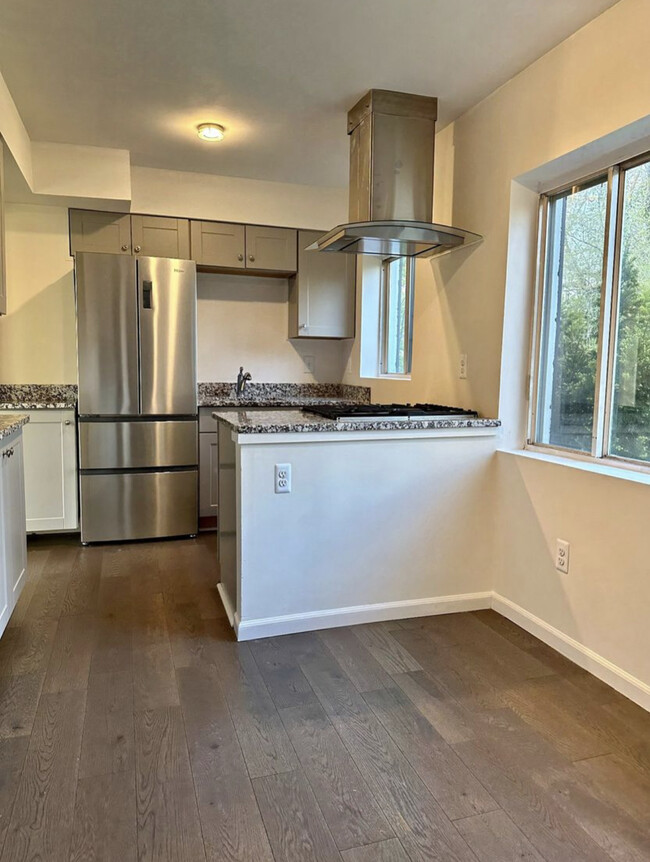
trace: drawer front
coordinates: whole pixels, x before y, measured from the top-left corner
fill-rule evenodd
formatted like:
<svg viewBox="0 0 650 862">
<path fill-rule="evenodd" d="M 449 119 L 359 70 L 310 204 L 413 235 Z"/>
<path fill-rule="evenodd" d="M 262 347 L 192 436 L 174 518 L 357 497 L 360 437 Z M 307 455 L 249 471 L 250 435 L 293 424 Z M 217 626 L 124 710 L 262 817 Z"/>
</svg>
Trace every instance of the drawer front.
<svg viewBox="0 0 650 862">
<path fill-rule="evenodd" d="M 80 469 L 100 469 L 149 468 L 179 466 L 195 466 L 198 462 L 198 437 L 196 420 L 173 420 L 169 421 L 79 422 L 80 458 Z"/>
</svg>

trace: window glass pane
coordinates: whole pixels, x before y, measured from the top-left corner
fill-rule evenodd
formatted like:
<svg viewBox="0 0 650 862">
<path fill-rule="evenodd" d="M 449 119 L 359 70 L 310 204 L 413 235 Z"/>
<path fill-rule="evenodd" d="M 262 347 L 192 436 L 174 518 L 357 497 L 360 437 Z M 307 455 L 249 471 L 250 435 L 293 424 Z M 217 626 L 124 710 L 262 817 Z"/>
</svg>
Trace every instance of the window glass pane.
<svg viewBox="0 0 650 862">
<path fill-rule="evenodd" d="M 401 258 L 385 263 L 385 288 L 384 351 L 383 372 L 387 374 L 405 374 L 411 371 L 410 345 L 411 305 L 410 277 L 411 269 L 407 258 Z"/>
<path fill-rule="evenodd" d="M 611 454 L 650 462 L 650 162 L 625 171 L 624 187 L 617 331 L 610 447 Z"/>
<path fill-rule="evenodd" d="M 539 442 L 586 452 L 591 452 L 598 345 L 598 337 L 606 219 L 607 179 L 603 178 L 587 186 L 579 187 L 549 199 L 541 355 L 536 431 Z"/>
</svg>

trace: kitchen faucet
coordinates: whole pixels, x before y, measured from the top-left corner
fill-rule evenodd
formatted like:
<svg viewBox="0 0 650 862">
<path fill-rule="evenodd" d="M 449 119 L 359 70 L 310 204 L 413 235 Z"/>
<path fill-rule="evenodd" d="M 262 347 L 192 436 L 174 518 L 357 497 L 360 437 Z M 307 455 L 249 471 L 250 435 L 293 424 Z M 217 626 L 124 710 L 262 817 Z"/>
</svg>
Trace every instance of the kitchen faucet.
<svg viewBox="0 0 650 862">
<path fill-rule="evenodd" d="M 246 383 L 252 379 L 251 373 L 247 372 L 244 373 L 244 367 L 242 365 L 237 376 L 236 391 L 237 398 L 241 396 L 244 392 Z"/>
</svg>

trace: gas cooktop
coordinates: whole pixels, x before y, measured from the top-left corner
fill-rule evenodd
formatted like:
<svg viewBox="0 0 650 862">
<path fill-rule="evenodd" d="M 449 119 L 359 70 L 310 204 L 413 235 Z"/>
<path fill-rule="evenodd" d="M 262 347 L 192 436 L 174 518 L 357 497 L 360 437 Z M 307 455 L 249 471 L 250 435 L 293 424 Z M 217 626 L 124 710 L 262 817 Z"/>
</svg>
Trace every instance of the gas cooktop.
<svg viewBox="0 0 650 862">
<path fill-rule="evenodd" d="M 303 412 L 313 413 L 331 420 L 350 419 L 400 419 L 404 420 L 430 418 L 451 418 L 456 417 L 475 418 L 479 415 L 475 411 L 435 404 L 416 403 L 418 404 L 373 404 L 333 405 L 303 408 Z"/>
</svg>

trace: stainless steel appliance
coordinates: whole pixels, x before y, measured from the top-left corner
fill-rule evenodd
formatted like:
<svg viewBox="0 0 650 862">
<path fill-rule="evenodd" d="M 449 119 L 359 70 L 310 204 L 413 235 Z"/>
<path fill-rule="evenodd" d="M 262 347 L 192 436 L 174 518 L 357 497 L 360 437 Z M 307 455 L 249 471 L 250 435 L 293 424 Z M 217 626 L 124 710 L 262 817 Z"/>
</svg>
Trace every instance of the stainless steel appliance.
<svg viewBox="0 0 650 862">
<path fill-rule="evenodd" d="M 313 250 L 377 255 L 383 257 L 429 257 L 443 254 L 480 241 L 481 236 L 459 228 L 432 223 L 433 191 L 433 171 L 437 98 L 376 89 L 372 89 L 348 112 L 348 134 L 350 138 L 350 162 L 349 223 L 337 226 L 307 248 Z"/>
<path fill-rule="evenodd" d="M 198 445 L 196 363 L 196 267 L 194 261 L 79 252 L 75 266 L 76 279 L 81 537 L 83 543 L 154 538 L 196 534 L 198 521 Z"/>
<path fill-rule="evenodd" d="M 303 412 L 310 412 L 331 420 L 346 420 L 383 419 L 408 421 L 414 419 L 477 418 L 478 414 L 474 411 L 460 408 L 428 403 L 404 404 L 365 404 L 329 405 L 303 408 Z"/>
</svg>

